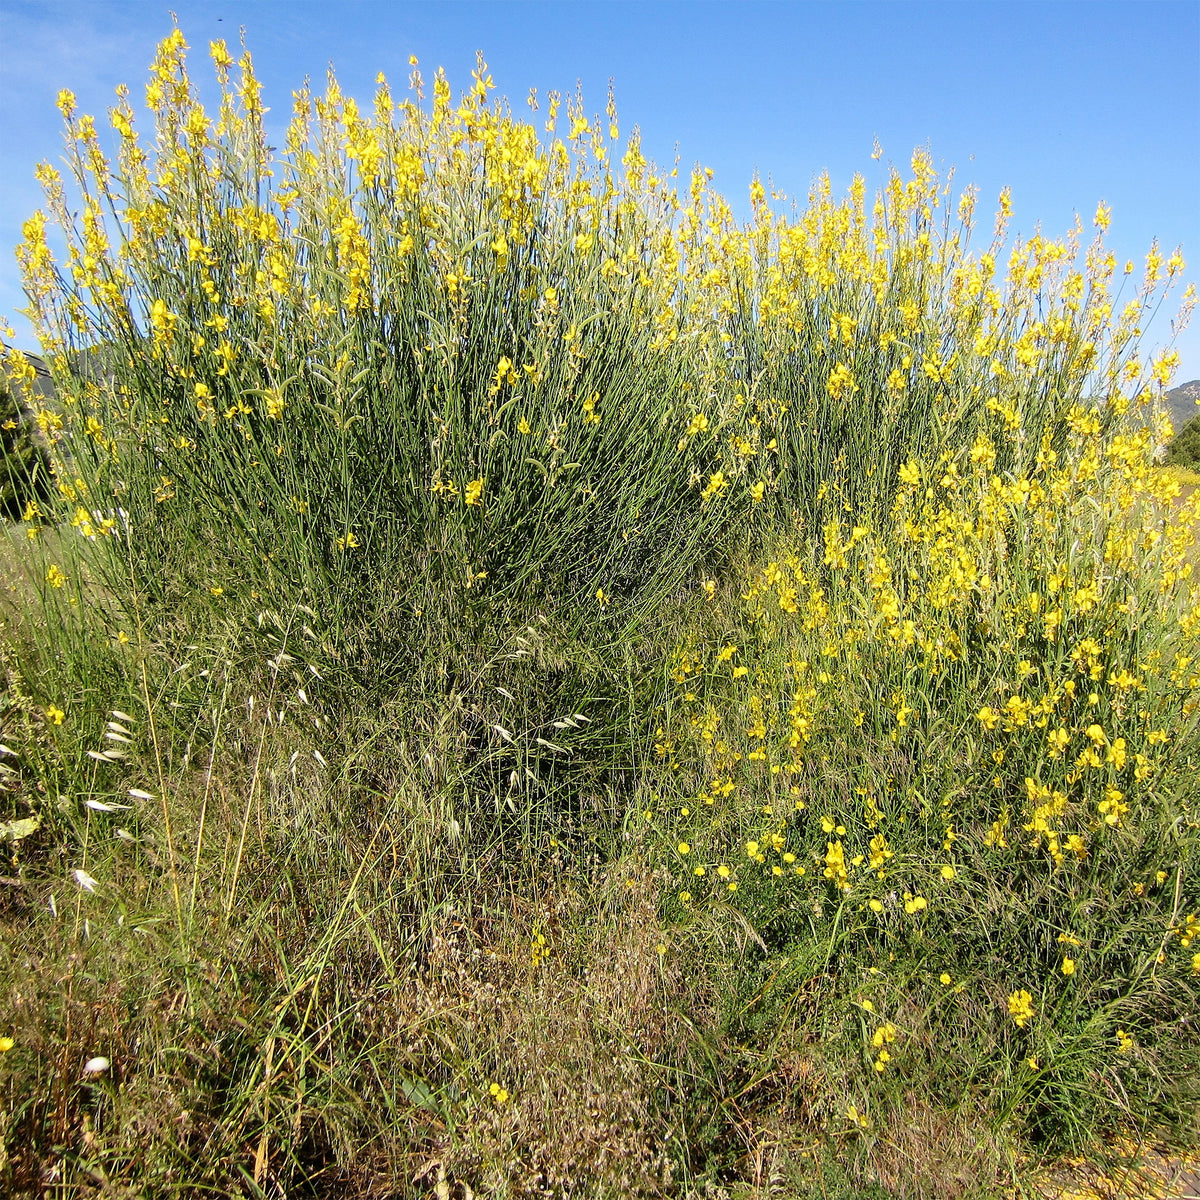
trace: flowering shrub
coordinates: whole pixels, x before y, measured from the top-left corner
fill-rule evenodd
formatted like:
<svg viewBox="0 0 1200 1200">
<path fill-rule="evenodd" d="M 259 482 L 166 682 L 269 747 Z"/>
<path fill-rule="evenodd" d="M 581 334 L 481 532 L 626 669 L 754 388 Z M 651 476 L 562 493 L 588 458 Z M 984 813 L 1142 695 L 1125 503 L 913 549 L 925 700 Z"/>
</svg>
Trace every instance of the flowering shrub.
<svg viewBox="0 0 1200 1200">
<path fill-rule="evenodd" d="M 1078 407 L 1058 453 L 1045 440 L 1040 462 L 1029 475 L 996 474 L 993 448 L 976 441 L 957 458 L 904 464 L 891 513 L 876 527 L 831 519 L 820 541 L 766 563 L 737 598 L 709 598 L 709 635 L 679 647 L 655 748 L 666 777 L 645 816 L 673 878 L 676 920 L 702 926 L 738 908 L 774 953 L 836 971 L 827 983 L 833 1008 L 866 994 L 898 1021 L 900 1005 L 929 1005 L 918 1017 L 909 1013 L 904 1076 L 929 1072 L 934 1058 L 1038 1060 L 1028 1088 L 1056 1110 L 1088 1071 L 1127 1077 L 1130 1028 L 1137 1025 L 1141 1062 L 1177 1051 L 1177 1022 L 1200 1003 L 1200 958 L 1192 949 L 1188 914 L 1200 907 L 1196 868 L 1200 814 L 1192 778 L 1200 741 L 1200 591 L 1193 572 L 1200 499 L 1178 503 L 1179 485 L 1152 465 L 1150 431 L 1103 434 L 1094 415 Z M 875 1054 L 872 1075 L 892 1071 L 888 1058 Z"/>
<path fill-rule="evenodd" d="M 194 585 L 214 571 L 214 547 L 242 588 L 294 596 L 299 588 L 334 612 L 384 590 L 412 610 L 420 579 L 447 591 L 590 598 L 601 588 L 638 607 L 653 603 L 711 543 L 735 506 L 729 488 L 746 470 L 721 466 L 720 423 L 696 412 L 725 381 L 705 369 L 683 325 L 690 283 L 681 269 L 672 195 L 629 141 L 623 183 L 614 178 L 615 109 L 605 123 L 585 118 L 579 101 L 567 101 L 566 135 L 549 137 L 488 99 L 493 84 L 483 64 L 457 107 L 440 72 L 429 108 L 415 67 L 411 97 L 397 104 L 382 79 L 370 118 L 331 81 L 324 97 L 300 92 L 280 156 L 267 148 L 261 99 L 248 54 L 235 66 L 222 43 L 211 48 L 222 92 L 215 121 L 202 107 L 184 67 L 186 44 L 178 31 L 161 45 L 146 96 L 156 122 L 152 148 L 141 143 L 127 97 L 110 114 L 118 148 L 110 162 L 93 119 L 76 115 L 70 93 L 61 96 L 83 208 L 82 230 L 69 217 L 66 185 L 48 164 L 39 168 L 51 210 L 29 220 L 20 256 L 41 335 L 57 366 L 66 410 L 53 433 L 64 505 L 73 505 L 71 478 L 129 511 L 137 535 L 116 553 L 151 591 L 162 588 L 162 548 L 171 551 L 174 581 Z M 104 344 L 108 375 L 83 381 L 65 370 L 72 346 Z M 46 233 L 53 220 L 68 239 L 67 270 L 55 264 Z M 562 100 L 552 96 L 545 129 L 555 132 Z"/>
<path fill-rule="evenodd" d="M 1130 407 L 1145 408 L 1171 372 L 1170 353 L 1144 364 L 1135 347 L 1138 324 L 1183 267 L 1152 250 L 1142 282 L 1114 319 L 1116 262 L 1101 241 L 1107 210 L 1079 268 L 1079 226 L 1065 239 L 1016 241 L 1005 280 L 996 276 L 1011 206 L 1004 197 L 988 250 L 970 250 L 975 194 L 964 192 L 953 214 L 926 154 L 915 154 L 911 180 L 894 171 L 868 218 L 863 180 L 838 204 L 823 180 L 797 220 L 774 213 L 759 182 L 750 188 L 755 220 L 744 228 L 699 168 L 684 195 L 643 157 L 634 133 L 617 165 L 617 116 L 586 117 L 581 99 L 549 96 L 544 130 L 489 99 L 493 84 L 482 61 L 457 106 L 440 71 L 429 106 L 414 62 L 410 96 L 397 103 L 382 76 L 370 117 L 331 80 L 323 97 L 300 90 L 281 153 L 268 148 L 259 86 L 248 53 L 235 63 L 222 42 L 210 47 L 221 91 L 216 120 L 199 103 L 179 30 L 161 44 L 146 95 L 155 122 L 153 146 L 143 144 L 127 94 L 109 114 L 117 149 L 109 159 L 96 124 L 61 93 L 82 222 L 56 169 L 39 166 L 49 208 L 28 220 L 19 253 L 35 315 L 67 408 L 46 418 L 66 506 L 76 475 L 143 532 L 129 544 L 144 587 L 161 587 L 161 546 L 172 548 L 178 578 L 194 587 L 216 544 L 244 586 L 307 591 L 335 611 L 383 584 L 410 595 L 414 578 L 505 596 L 563 592 L 581 603 L 599 590 L 645 612 L 749 510 L 819 522 L 826 503 L 887 506 L 901 463 L 973 445 L 1002 472 L 1028 473 L 1037 454 L 1059 451 L 1087 387 L 1089 417 L 1107 431 Z M 82 380 L 67 369 L 71 349 L 104 345 L 104 375 Z M 46 230 L 55 223 L 68 244 L 65 270 L 55 262 Z"/>
<path fill-rule="evenodd" d="M 1105 248 L 1106 206 L 1063 238 L 1011 238 L 1005 192 L 986 249 L 973 249 L 976 194 L 953 194 L 922 151 L 871 200 L 860 177 L 839 202 L 823 178 L 794 217 L 755 179 L 743 223 L 700 167 L 681 185 L 579 99 L 549 95 L 525 121 L 499 100 L 482 60 L 457 104 L 442 71 L 397 102 L 382 76 L 369 115 L 337 87 L 299 92 L 280 152 L 269 146 L 253 63 L 214 42 L 217 111 L 201 106 L 178 30 L 161 44 L 146 92 L 152 138 L 122 91 L 105 137 L 63 91 L 71 180 L 41 164 L 48 205 L 29 219 L 18 257 L 61 402 L 35 406 L 54 485 L 24 516 L 38 616 L 5 633 L 4 839 L 17 874 L 72 861 L 73 936 L 122 961 L 143 936 L 154 972 L 126 971 L 117 1045 L 159 1047 L 141 1076 L 175 1080 L 214 1060 L 177 1122 L 137 1120 L 136 1063 L 110 1098 L 135 1116 L 104 1127 L 64 1048 L 97 1021 L 60 1013 L 61 979 L 107 986 L 63 932 L 72 965 L 8 985 L 42 1003 L 43 1048 L 8 1045 L 32 1096 L 9 1129 L 29 1180 L 84 1128 L 111 1181 L 162 1128 L 162 1175 L 192 1170 L 286 1189 L 364 1145 L 390 1187 L 402 1161 L 453 1185 L 540 1193 L 624 1162 L 613 1195 L 667 1188 L 675 1154 L 729 1183 L 755 1111 L 875 1154 L 917 1109 L 1078 1149 L 1094 1134 L 1185 1117 L 1200 1073 L 1200 887 L 1196 876 L 1200 594 L 1193 572 L 1199 504 L 1154 463 L 1171 430 L 1158 405 L 1177 358 L 1139 348 L 1140 325 L 1181 278 L 1183 259 L 1152 248 L 1140 274 Z"/>
</svg>

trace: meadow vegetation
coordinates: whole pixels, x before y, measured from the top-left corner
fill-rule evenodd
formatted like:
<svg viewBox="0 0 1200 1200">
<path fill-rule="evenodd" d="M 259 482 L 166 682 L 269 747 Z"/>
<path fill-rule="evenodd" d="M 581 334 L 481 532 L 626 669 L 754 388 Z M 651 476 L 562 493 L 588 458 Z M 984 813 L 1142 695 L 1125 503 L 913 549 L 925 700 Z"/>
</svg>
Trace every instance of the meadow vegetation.
<svg viewBox="0 0 1200 1200">
<path fill-rule="evenodd" d="M 661 169 L 577 96 L 530 97 L 527 118 L 497 99 L 483 60 L 457 102 L 442 71 L 397 101 L 382 77 L 369 114 L 338 88 L 301 89 L 276 151 L 250 57 L 212 45 L 220 101 L 205 112 L 177 30 L 160 45 L 146 91 L 150 136 L 123 93 L 104 133 L 62 92 L 69 172 L 38 166 L 47 199 L 17 250 L 58 401 L 25 399 L 53 472 L 6 531 L 0 909 L 0 1178 L 9 1195 L 965 1196 L 1035 1191 L 1046 1163 L 1196 1146 L 1200 1039 L 1199 592 L 1192 570 L 1199 501 L 1154 464 L 1175 355 L 1141 348 L 1141 326 L 1182 277 L 1179 253 L 1122 265 L 1104 245 L 1107 207 L 1060 239 L 1011 236 L 1008 193 L 981 234 L 974 191 L 958 193 L 921 150 L 872 197 L 859 177 L 841 199 L 821 177 L 802 207 L 750 183 L 751 221 L 739 221 L 706 170 Z M 14 349 L 6 369 L 21 388 L 33 371 Z"/>
</svg>

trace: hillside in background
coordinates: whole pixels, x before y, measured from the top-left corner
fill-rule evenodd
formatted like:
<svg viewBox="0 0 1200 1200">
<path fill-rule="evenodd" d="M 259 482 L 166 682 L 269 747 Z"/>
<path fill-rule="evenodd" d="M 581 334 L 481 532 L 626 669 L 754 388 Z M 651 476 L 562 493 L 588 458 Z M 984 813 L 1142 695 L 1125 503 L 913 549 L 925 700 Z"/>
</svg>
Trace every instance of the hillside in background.
<svg viewBox="0 0 1200 1200">
<path fill-rule="evenodd" d="M 1179 432 L 1187 422 L 1200 413 L 1197 403 L 1200 399 L 1200 378 L 1177 386 L 1164 394 L 1175 430 Z"/>
</svg>

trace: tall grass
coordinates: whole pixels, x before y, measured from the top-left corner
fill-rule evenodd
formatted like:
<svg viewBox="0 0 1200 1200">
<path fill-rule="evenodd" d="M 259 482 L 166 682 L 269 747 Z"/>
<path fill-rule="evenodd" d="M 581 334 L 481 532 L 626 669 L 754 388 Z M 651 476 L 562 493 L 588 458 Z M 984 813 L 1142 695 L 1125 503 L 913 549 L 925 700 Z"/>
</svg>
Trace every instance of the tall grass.
<svg viewBox="0 0 1200 1200">
<path fill-rule="evenodd" d="M 803 210 L 787 215 L 755 180 L 744 225 L 698 167 L 684 189 L 578 98 L 550 96 L 528 121 L 497 100 L 483 62 L 456 104 L 442 72 L 397 103 L 382 79 L 369 117 L 337 87 L 299 91 L 282 150 L 271 149 L 251 59 L 211 46 L 221 98 L 214 118 L 200 106 L 178 30 L 160 45 L 147 92 L 153 135 L 142 140 L 126 94 L 110 114 L 116 153 L 64 92 L 70 185 L 43 163 L 48 211 L 30 219 L 19 257 L 61 400 L 34 406 L 56 486 L 25 515 L 16 597 L 4 629 L 3 979 L 13 1044 L 0 1054 L 0 1172 L 11 1191 L 99 1186 L 228 1195 L 809 1193 L 958 1195 L 1028 1178 L 1040 1155 L 1091 1152 L 1115 1134 L 1194 1141 L 1197 975 L 1195 506 L 1152 466 L 1173 352 L 1146 357 L 1136 331 L 1184 270 L 1153 248 L 1137 281 L 1103 247 L 1104 205 L 1094 238 L 1009 240 L 1005 195 L 986 250 L 972 250 L 975 195 L 956 197 L 922 152 L 869 203 L 862 179 L 838 202 L 820 179 Z"/>
</svg>

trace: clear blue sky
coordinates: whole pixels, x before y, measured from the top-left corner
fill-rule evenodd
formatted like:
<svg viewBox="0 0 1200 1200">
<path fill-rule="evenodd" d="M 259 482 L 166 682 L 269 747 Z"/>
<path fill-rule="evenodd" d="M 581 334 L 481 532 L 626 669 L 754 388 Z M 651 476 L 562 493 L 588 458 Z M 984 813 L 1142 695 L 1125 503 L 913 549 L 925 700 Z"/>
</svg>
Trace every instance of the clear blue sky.
<svg viewBox="0 0 1200 1200">
<path fill-rule="evenodd" d="M 82 111 L 103 115 L 121 81 L 140 95 L 156 42 L 170 31 L 173 9 L 191 46 L 195 74 L 208 76 L 207 43 L 222 36 L 235 46 L 242 25 L 275 116 L 286 121 L 292 92 L 307 74 L 318 82 L 332 62 L 345 91 L 366 102 L 382 69 L 401 91 L 414 52 L 427 76 L 442 64 L 456 90 L 469 82 L 477 48 L 485 53 L 499 91 L 520 102 L 532 87 L 569 91 L 581 80 L 589 110 L 601 111 L 612 78 L 624 128 L 639 124 L 650 156 L 712 166 L 721 189 L 746 212 L 746 188 L 756 168 L 788 194 L 803 196 L 814 175 L 827 168 L 839 189 L 859 170 L 874 184 L 890 159 L 905 166 L 914 145 L 928 145 L 937 163 L 957 166 L 959 183 L 977 183 L 987 212 L 1003 184 L 1013 187 L 1016 231 L 1063 234 L 1077 209 L 1088 221 L 1099 199 L 1113 206 L 1111 242 L 1119 257 L 1141 260 L 1155 235 L 1168 251 L 1182 243 L 1189 280 L 1200 274 L 1200 0 L 999 0 L 655 3 L 651 2 L 466 3 L 339 0 L 0 0 L 0 313 L 11 318 L 24 303 L 12 254 L 23 221 L 42 201 L 32 173 L 35 162 L 61 156 L 61 124 L 53 100 L 62 86 L 76 91 Z M 1177 341 L 1183 364 L 1175 382 L 1200 377 L 1199 321 Z M 1170 336 L 1164 317 L 1150 331 L 1157 343 Z M 27 324 L 14 318 L 21 342 L 34 348 Z M 869 157 L 876 137 L 886 152 L 878 165 Z"/>
</svg>

